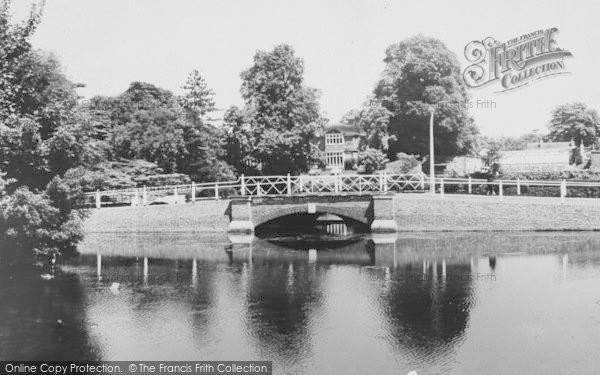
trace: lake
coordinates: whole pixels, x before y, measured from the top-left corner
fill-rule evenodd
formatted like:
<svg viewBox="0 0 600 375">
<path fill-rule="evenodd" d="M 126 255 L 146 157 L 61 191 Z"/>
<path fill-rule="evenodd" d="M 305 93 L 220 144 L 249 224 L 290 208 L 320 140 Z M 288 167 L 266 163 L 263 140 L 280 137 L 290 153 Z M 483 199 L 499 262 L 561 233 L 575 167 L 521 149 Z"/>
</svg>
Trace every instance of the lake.
<svg viewBox="0 0 600 375">
<path fill-rule="evenodd" d="M 352 236 L 343 241 L 209 236 L 194 234 L 90 234 L 80 246 L 78 256 L 60 260 L 53 279 L 43 280 L 37 268 L 11 268 L 0 264 L 0 360 L 18 360 L 271 360 L 276 374 L 405 374 L 414 369 L 419 374 L 505 374 L 508 363 L 512 373 L 551 374 L 592 374 L 600 370 L 600 233 L 522 233 L 436 233 L 402 234 L 391 237 Z"/>
</svg>

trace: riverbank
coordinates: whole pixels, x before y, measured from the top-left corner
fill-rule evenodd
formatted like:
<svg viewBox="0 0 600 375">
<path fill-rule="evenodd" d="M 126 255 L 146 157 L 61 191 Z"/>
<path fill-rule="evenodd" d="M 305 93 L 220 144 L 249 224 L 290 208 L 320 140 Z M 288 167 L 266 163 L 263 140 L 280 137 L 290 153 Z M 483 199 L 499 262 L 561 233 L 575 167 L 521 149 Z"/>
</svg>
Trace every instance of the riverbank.
<svg viewBox="0 0 600 375">
<path fill-rule="evenodd" d="M 397 194 L 395 202 L 396 219 L 400 231 L 563 231 L 593 231 L 600 230 L 600 199 L 588 198 L 567 198 L 563 204 L 559 198 L 537 197 L 523 197 L 513 196 L 500 198 L 496 196 L 455 195 L 446 194 L 442 199 L 439 195 L 433 196 L 426 194 Z"/>
<path fill-rule="evenodd" d="M 91 210 L 91 214 L 84 224 L 85 233 L 110 232 L 185 232 L 208 233 L 225 233 L 229 222 L 228 217 L 224 214 L 229 204 L 229 200 L 214 201 L 199 201 L 195 203 L 167 205 L 158 205 L 130 207 L 116 207 Z"/>
<path fill-rule="evenodd" d="M 562 231 L 573 230 L 590 231 L 600 230 L 600 199 L 568 198 L 562 204 L 559 198 L 525 197 L 499 197 L 463 195 L 432 196 L 428 194 L 397 194 L 395 201 L 395 218 L 400 231 L 412 232 L 427 231 Z M 220 201 L 203 201 L 179 205 L 163 205 L 140 207 L 123 207 L 94 210 L 85 223 L 85 232 L 90 233 L 115 232 L 172 232 L 225 233 L 229 222 L 228 218 L 225 214 L 229 200 Z"/>
</svg>

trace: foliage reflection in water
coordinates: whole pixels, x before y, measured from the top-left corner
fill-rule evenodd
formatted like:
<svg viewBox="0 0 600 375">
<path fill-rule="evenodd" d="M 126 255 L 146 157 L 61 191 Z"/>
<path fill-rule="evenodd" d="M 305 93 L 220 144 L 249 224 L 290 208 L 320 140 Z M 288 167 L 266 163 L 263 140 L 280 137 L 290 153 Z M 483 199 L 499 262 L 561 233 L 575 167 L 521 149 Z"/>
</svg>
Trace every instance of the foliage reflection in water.
<svg viewBox="0 0 600 375">
<path fill-rule="evenodd" d="M 306 247 L 301 241 L 295 246 L 270 239 L 208 237 L 191 234 L 90 234 L 80 248 L 81 256 L 63 261 L 62 269 L 53 280 L 41 280 L 38 273 L 5 268 L 0 277 L 0 359 L 101 359 L 105 360 L 156 359 L 273 359 L 276 373 L 348 374 L 363 373 L 422 373 L 501 374 L 508 360 L 516 370 L 540 373 L 590 373 L 600 365 L 594 359 L 599 339 L 600 236 L 596 234 L 496 234 L 425 234 L 384 237 L 365 236 L 339 246 Z"/>
</svg>

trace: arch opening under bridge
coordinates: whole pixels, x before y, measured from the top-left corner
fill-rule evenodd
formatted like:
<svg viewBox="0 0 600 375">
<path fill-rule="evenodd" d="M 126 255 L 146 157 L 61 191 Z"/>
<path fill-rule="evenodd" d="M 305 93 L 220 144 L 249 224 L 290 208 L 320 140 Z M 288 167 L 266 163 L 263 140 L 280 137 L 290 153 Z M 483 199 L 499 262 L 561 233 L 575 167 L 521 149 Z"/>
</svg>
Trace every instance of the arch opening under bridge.
<svg viewBox="0 0 600 375">
<path fill-rule="evenodd" d="M 228 229 L 229 233 L 249 233 L 254 232 L 256 228 L 260 229 L 266 224 L 286 217 L 290 220 L 315 219 L 319 215 L 328 214 L 335 215 L 350 222 L 354 222 L 362 228 L 368 227 L 371 232 L 397 232 L 397 227 L 394 217 L 394 195 L 351 195 L 329 196 L 315 196 L 311 195 L 296 197 L 260 198 L 248 197 L 232 200 L 226 213 L 230 218 L 230 224 Z"/>
</svg>

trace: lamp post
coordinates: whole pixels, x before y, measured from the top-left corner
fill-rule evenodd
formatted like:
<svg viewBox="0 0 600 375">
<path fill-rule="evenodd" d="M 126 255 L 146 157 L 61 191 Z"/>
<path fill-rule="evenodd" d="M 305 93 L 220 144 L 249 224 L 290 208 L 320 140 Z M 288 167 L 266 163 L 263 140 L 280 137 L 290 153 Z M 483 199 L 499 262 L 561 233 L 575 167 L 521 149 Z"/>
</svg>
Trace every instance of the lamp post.
<svg viewBox="0 0 600 375">
<path fill-rule="evenodd" d="M 435 107 L 431 106 L 430 111 L 429 137 L 429 153 L 430 175 L 430 190 L 431 194 L 435 194 L 435 182 L 434 159 L 434 137 L 433 128 L 434 112 L 434 108 Z"/>
<path fill-rule="evenodd" d="M 435 165 L 434 160 L 435 162 L 434 153 L 434 134 L 433 129 L 435 106 L 431 104 L 430 109 L 430 113 L 429 136 L 429 156 L 430 170 L 430 192 L 435 195 Z M 443 103 L 447 103 L 452 101 L 450 100 L 443 100 L 436 103 L 436 105 Z"/>
</svg>

